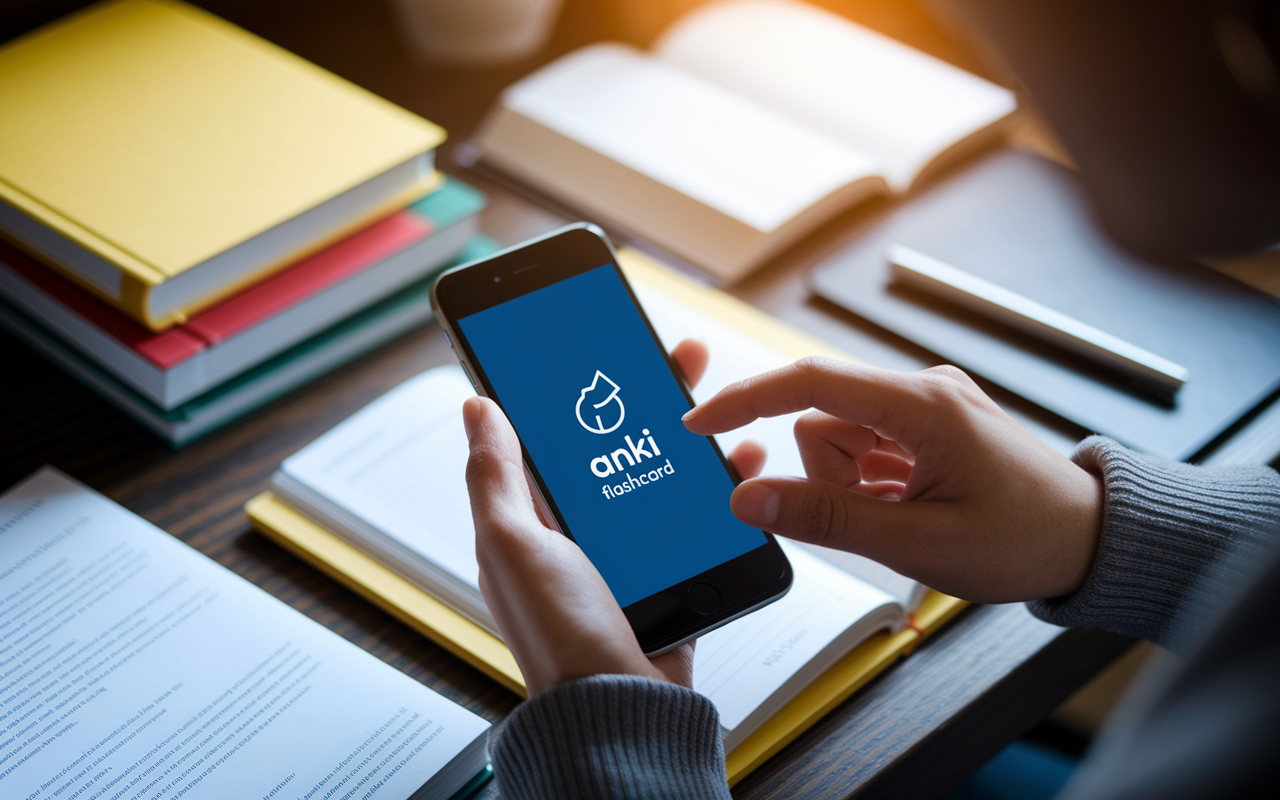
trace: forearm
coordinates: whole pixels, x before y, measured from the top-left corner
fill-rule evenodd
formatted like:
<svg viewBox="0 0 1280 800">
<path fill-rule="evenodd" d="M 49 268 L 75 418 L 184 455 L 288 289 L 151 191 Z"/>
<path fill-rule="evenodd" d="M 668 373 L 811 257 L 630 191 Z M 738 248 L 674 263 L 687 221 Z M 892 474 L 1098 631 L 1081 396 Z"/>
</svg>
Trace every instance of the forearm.
<svg viewBox="0 0 1280 800">
<path fill-rule="evenodd" d="M 1195 627 L 1220 593 L 1233 587 L 1233 572 L 1216 569 L 1229 554 L 1259 552 L 1280 526 L 1280 474 L 1262 465 L 1219 468 L 1196 467 L 1140 455 L 1102 437 L 1092 437 L 1081 444 L 1072 460 L 1103 478 L 1105 502 L 1102 534 L 1095 562 L 1083 586 L 1072 595 L 1030 602 L 1031 611 L 1041 618 L 1059 625 L 1101 628 L 1140 637 L 1177 650 L 1181 632 Z"/>
<path fill-rule="evenodd" d="M 490 751 L 503 796 L 515 800 L 539 798 L 610 800 L 626 798 L 688 798 L 692 800 L 725 800 L 729 798 L 718 714 L 712 702 L 692 690 L 656 680 L 624 675 L 599 675 L 555 686 L 525 703 L 490 734 Z"/>
</svg>

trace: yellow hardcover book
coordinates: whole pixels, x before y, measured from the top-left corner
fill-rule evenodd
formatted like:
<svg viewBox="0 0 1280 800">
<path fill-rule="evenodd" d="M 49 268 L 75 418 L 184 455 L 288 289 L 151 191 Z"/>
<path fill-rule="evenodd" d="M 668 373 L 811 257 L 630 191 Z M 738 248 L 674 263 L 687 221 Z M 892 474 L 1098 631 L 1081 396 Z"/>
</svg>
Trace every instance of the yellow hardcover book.
<svg viewBox="0 0 1280 800">
<path fill-rule="evenodd" d="M 176 0 L 114 0 L 92 6 L 3 46 L 0 55 L 0 231 L 143 323 L 158 330 L 356 227 L 426 194 L 437 183 L 431 154 L 444 138 L 443 129 L 211 14 Z"/>
<path fill-rule="evenodd" d="M 292 508 L 270 491 L 252 498 L 245 507 L 254 527 L 521 696 L 526 696 L 524 681 L 509 651 L 496 637 L 372 557 Z M 743 778 L 919 643 L 966 607 L 967 602 L 930 590 L 914 613 L 911 626 L 896 633 L 876 633 L 830 667 L 727 754 L 726 765 L 730 785 Z M 633 285 L 651 287 L 795 358 L 813 355 L 847 357 L 828 345 L 727 294 L 694 283 L 633 250 L 622 249 L 618 258 Z"/>
</svg>

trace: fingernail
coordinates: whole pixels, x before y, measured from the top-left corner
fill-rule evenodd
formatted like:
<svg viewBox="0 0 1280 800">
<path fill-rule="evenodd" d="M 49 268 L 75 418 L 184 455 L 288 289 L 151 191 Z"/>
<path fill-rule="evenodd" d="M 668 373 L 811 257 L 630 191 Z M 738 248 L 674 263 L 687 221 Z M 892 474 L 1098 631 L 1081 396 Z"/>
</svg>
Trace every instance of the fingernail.
<svg viewBox="0 0 1280 800">
<path fill-rule="evenodd" d="M 682 416 L 682 422 L 687 422 L 696 416 L 699 412 L 700 406 L 696 406 L 691 409 Z"/>
<path fill-rule="evenodd" d="M 472 404 L 473 398 L 468 398 L 463 405 L 463 413 L 464 431 L 469 444 L 474 436 L 476 427 L 474 418 L 477 412 L 469 409 Z"/>
<path fill-rule="evenodd" d="M 748 482 L 739 486 L 734 492 L 731 498 L 731 507 L 735 515 L 742 521 L 748 524 L 765 527 L 775 524 L 779 517 L 781 502 L 781 494 L 764 483 Z"/>
</svg>

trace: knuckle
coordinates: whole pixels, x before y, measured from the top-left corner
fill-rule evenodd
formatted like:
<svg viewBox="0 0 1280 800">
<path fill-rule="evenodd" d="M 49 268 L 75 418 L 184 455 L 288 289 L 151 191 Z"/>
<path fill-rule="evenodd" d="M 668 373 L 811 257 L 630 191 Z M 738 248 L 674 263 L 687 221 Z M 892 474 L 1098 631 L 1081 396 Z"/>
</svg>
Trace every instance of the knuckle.
<svg viewBox="0 0 1280 800">
<path fill-rule="evenodd" d="M 491 566 L 511 560 L 521 564 L 525 559 L 520 556 L 526 545 L 526 538 L 518 527 L 510 524 L 499 515 L 487 515 L 477 520 L 475 546 L 478 560 L 485 559 Z"/>
<path fill-rule="evenodd" d="M 819 433 L 824 429 L 826 422 L 825 416 L 819 412 L 811 411 L 796 418 L 793 427 L 794 436 L 798 439 L 802 439 L 809 438 Z"/>
<path fill-rule="evenodd" d="M 466 465 L 465 478 L 469 490 L 474 490 L 478 484 L 488 482 L 498 475 L 503 468 L 504 461 L 501 456 L 489 447 L 481 446 L 472 449 Z"/>
<path fill-rule="evenodd" d="M 974 391 L 980 391 L 971 378 L 960 369 L 951 365 L 942 365 L 922 371 L 921 392 L 925 399 L 933 404 L 945 406 L 957 406 L 965 404 Z"/>
<path fill-rule="evenodd" d="M 803 374 L 811 376 L 831 372 L 838 362 L 831 358 L 822 356 L 807 356 L 796 361 L 793 365 L 794 369 Z"/>
<path fill-rule="evenodd" d="M 972 384 L 972 381 L 964 371 L 953 365 L 945 364 L 928 368 L 922 372 L 934 378 L 939 380 L 961 385 Z"/>
<path fill-rule="evenodd" d="M 838 502 L 830 491 L 816 491 L 807 499 L 803 515 L 803 524 L 811 540 L 819 544 L 824 544 L 840 540 L 848 522 L 847 508 L 843 504 Z"/>
</svg>

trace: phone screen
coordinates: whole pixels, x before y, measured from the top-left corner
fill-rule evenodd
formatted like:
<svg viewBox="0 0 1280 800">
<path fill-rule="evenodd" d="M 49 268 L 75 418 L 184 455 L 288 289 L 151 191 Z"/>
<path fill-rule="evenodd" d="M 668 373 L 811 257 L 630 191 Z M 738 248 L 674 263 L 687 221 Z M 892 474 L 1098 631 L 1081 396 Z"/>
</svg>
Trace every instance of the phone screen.
<svg viewBox="0 0 1280 800">
<path fill-rule="evenodd" d="M 680 419 L 691 405 L 613 265 L 607 264 L 456 320 L 500 405 L 504 408 L 572 536 L 602 575 L 623 608 L 768 543 L 764 533 L 735 519 L 728 506 L 734 482 L 709 439 L 688 431 Z"/>
</svg>

